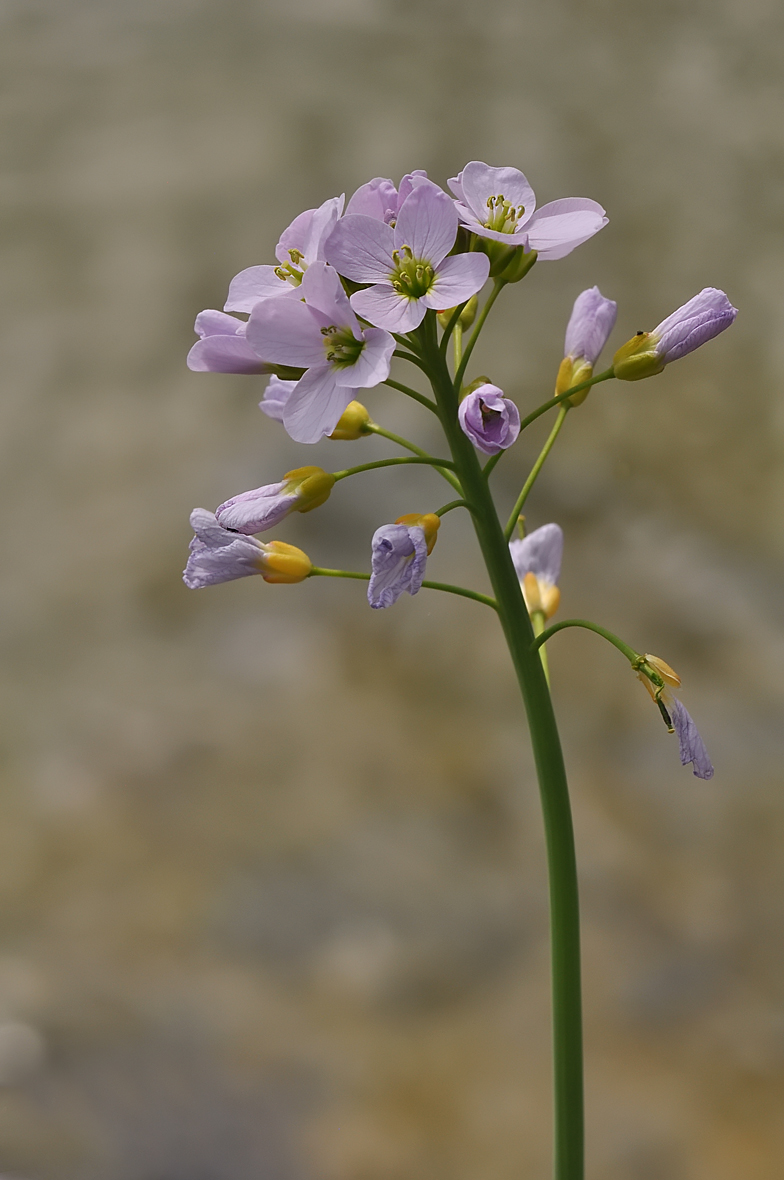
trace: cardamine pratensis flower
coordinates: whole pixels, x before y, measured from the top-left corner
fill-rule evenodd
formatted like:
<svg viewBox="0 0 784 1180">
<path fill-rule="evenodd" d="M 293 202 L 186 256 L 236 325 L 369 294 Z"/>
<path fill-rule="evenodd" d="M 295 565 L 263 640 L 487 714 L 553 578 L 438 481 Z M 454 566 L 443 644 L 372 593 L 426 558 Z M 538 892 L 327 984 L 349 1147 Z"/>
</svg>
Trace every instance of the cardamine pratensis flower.
<svg viewBox="0 0 784 1180">
<path fill-rule="evenodd" d="M 183 579 L 190 589 L 200 588 L 258 574 L 270 583 L 294 583 L 302 581 L 308 576 L 312 567 L 310 560 L 302 550 L 281 541 L 263 543 L 253 538 L 230 532 L 220 526 L 213 514 L 199 507 L 191 513 L 190 522 L 196 534 L 190 542 L 190 552 Z"/>
<path fill-rule="evenodd" d="M 422 514 L 409 514 L 402 516 L 393 524 L 384 525 L 377 529 L 372 539 L 371 576 L 368 588 L 368 602 L 373 609 L 385 608 L 394 604 L 404 591 L 414 596 L 421 587 L 424 576 L 427 557 L 432 552 L 440 525 L 440 518 L 434 514 Z"/>
<path fill-rule="evenodd" d="M 522 246 L 525 253 L 535 249 L 539 259 L 550 260 L 560 259 L 598 232 L 608 221 L 602 206 L 588 198 L 565 198 L 548 203 L 537 211 L 534 192 L 523 173 L 512 167 L 492 167 L 480 161 L 471 161 L 457 176 L 447 182 L 457 199 L 456 206 L 461 222 L 470 232 L 512 248 Z"/>
<path fill-rule="evenodd" d="M 334 475 L 317 466 L 306 466 L 286 473 L 282 481 L 238 494 L 220 505 L 214 514 L 221 527 L 237 533 L 250 534 L 262 532 L 272 528 L 292 512 L 306 513 L 320 506 L 328 499 L 335 482 Z"/>
<path fill-rule="evenodd" d="M 232 279 L 224 310 L 249 313 L 260 300 L 278 296 L 298 296 L 298 289 L 305 271 L 312 263 L 324 259 L 324 244 L 342 214 L 344 201 L 342 196 L 329 199 L 317 208 L 307 210 L 297 216 L 282 234 L 276 247 L 277 266 L 267 265 L 253 266 L 242 271 Z"/>
<path fill-rule="evenodd" d="M 201 339 L 194 344 L 188 353 L 187 364 L 191 370 L 229 373 L 246 375 L 271 373 L 274 366 L 262 359 L 246 341 L 246 322 L 217 310 L 207 309 L 197 316 L 194 327 Z"/>
<path fill-rule="evenodd" d="M 409 332 L 420 324 L 428 308 L 438 310 L 461 304 L 481 289 L 489 274 L 489 260 L 481 253 L 450 255 L 457 234 L 458 220 L 454 202 L 434 184 L 423 179 L 402 202 L 393 228 L 377 218 L 359 214 L 348 214 L 337 223 L 325 246 L 325 258 L 343 276 L 355 282 L 373 284 L 351 295 L 351 305 L 356 313 L 378 327 L 397 332 Z"/>
<path fill-rule="evenodd" d="M 724 292 L 715 288 L 705 288 L 649 332 L 639 332 L 616 352 L 613 363 L 615 377 L 627 380 L 637 380 L 660 373 L 667 364 L 688 354 L 729 327 L 735 320 L 737 312 Z"/>
<path fill-rule="evenodd" d="M 304 368 L 306 372 L 286 398 L 282 414 L 283 426 L 296 442 L 313 443 L 334 430 L 357 389 L 375 386 L 388 377 L 395 341 L 389 333 L 379 328 L 362 329 L 343 289 L 337 272 L 323 261 L 314 261 L 305 272 L 299 289 L 302 299 L 267 299 L 255 305 L 247 325 L 248 340 L 258 352 L 276 363 Z M 371 222 L 393 233 L 379 222 Z"/>
<path fill-rule="evenodd" d="M 602 296 L 597 285 L 582 292 L 575 301 L 567 327 L 565 337 L 564 358 L 559 368 L 555 388 L 555 396 L 590 378 L 595 364 L 615 324 L 618 304 Z M 566 400 L 573 406 L 581 404 L 588 395 L 588 388 Z"/>
<path fill-rule="evenodd" d="M 414 188 L 423 183 L 434 184 L 428 179 L 426 171 L 417 169 L 403 177 L 398 190 L 390 179 L 377 177 L 363 185 L 353 194 L 346 207 L 346 215 L 365 215 L 373 217 L 394 227 L 400 207 Z"/>
<path fill-rule="evenodd" d="M 664 680 L 665 689 L 658 688 L 643 672 L 638 670 L 637 675 L 642 682 L 661 711 L 670 732 L 676 732 L 679 740 L 681 765 L 692 764 L 694 776 L 703 779 L 710 779 L 715 772 L 703 741 L 692 718 L 678 698 L 669 691 L 669 687 L 680 687 L 681 681 L 677 673 L 661 659 L 646 653 L 643 660 Z"/>
<path fill-rule="evenodd" d="M 494 455 L 511 446 L 517 439 L 520 429 L 520 416 L 518 408 L 511 399 L 505 398 L 501 389 L 489 383 L 484 383 L 466 395 L 460 403 L 458 409 L 458 420 L 464 432 L 478 449 L 488 455 Z"/>
<path fill-rule="evenodd" d="M 282 422 L 284 409 L 290 396 L 297 384 L 295 380 L 283 380 L 274 375 L 270 379 L 262 399 L 259 404 L 259 408 L 271 419 Z"/>
<path fill-rule="evenodd" d="M 529 614 L 541 613 L 547 620 L 555 613 L 561 600 L 557 583 L 560 573 L 563 549 L 563 532 L 559 525 L 551 523 L 538 528 L 523 538 L 510 541 L 509 546 L 516 572 L 521 584 Z"/>
</svg>

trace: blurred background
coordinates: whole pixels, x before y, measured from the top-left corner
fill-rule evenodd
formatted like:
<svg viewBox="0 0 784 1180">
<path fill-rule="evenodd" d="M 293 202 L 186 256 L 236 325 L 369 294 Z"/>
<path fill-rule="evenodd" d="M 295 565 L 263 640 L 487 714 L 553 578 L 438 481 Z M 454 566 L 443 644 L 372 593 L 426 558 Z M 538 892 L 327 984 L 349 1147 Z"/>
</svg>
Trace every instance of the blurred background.
<svg viewBox="0 0 784 1180">
<path fill-rule="evenodd" d="M 24 1180 L 508 1180 L 549 1176 L 551 1099 L 546 877 L 538 800 L 520 703 L 495 618 L 475 604 L 427 592 L 371 613 L 362 584 L 315 581 L 288 588 L 253 579 L 192 593 L 181 584 L 190 514 L 307 462 L 337 467 L 395 453 L 383 439 L 298 447 L 257 409 L 264 379 L 190 373 L 184 364 L 197 311 L 222 305 L 232 275 L 272 257 L 278 235 L 298 212 L 373 178 L 424 168 L 442 184 L 471 158 L 523 168 L 540 201 L 588 195 L 607 207 L 610 226 L 562 262 L 541 264 L 498 303 L 473 364 L 528 410 L 550 396 L 573 298 L 594 282 L 620 305 L 611 350 L 709 285 L 723 287 L 741 312 L 732 330 L 650 382 L 600 385 L 569 421 L 527 507 L 530 528 L 555 519 L 566 529 L 561 617 L 589 616 L 674 665 L 718 771 L 706 784 L 678 765 L 677 746 L 618 653 L 591 634 L 566 631 L 549 648 L 573 794 L 584 912 L 589 1180 L 778 1180 L 784 1170 L 784 797 L 782 793 L 784 412 L 780 389 L 784 258 L 784 10 L 773 0 L 528 0 L 4 0 L 0 8 L 3 399 L 2 782 L 0 797 L 0 1172 Z M 433 472 L 408 468 L 341 483 L 326 506 L 275 531 L 321 564 L 364 568 L 377 524 L 448 500 Z M 446 518 L 429 576 L 485 587 L 469 526 L 456 512 Z M 440 447 L 421 408 L 377 389 L 366 403 L 386 427 Z M 503 461 L 495 478 L 500 504 L 509 507 L 551 424 L 544 418 Z"/>
</svg>

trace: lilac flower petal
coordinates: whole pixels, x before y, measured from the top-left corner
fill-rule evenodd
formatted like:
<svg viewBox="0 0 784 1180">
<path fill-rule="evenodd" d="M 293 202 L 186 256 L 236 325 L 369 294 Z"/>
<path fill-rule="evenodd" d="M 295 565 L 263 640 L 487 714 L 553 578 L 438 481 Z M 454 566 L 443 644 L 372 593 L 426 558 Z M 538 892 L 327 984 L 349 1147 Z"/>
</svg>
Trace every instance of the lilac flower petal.
<svg viewBox="0 0 784 1180">
<path fill-rule="evenodd" d="M 277 275 L 275 267 L 268 265 L 261 265 L 248 268 L 242 271 L 232 279 L 224 309 L 226 311 L 249 313 L 259 301 L 273 297 L 296 295 L 296 288 L 291 284 Z"/>
<path fill-rule="evenodd" d="M 391 180 L 387 178 L 376 177 L 359 188 L 349 200 L 346 209 L 346 216 L 354 214 L 369 216 L 382 221 L 386 221 L 386 215 L 391 212 L 396 213 L 398 205 L 398 192 Z"/>
<path fill-rule="evenodd" d="M 435 280 L 430 290 L 424 297 L 427 306 L 439 310 L 451 308 L 468 299 L 482 288 L 488 277 L 490 265 L 490 259 L 483 253 L 468 253 L 446 257 L 437 269 Z"/>
<path fill-rule="evenodd" d="M 564 257 L 579 245 L 590 238 L 608 223 L 605 211 L 598 203 L 587 198 L 563 198 L 549 203 L 538 210 L 526 227 L 531 248 L 537 250 L 540 259 L 554 260 Z"/>
<path fill-rule="evenodd" d="M 374 218 L 361 215 L 351 215 L 343 218 L 338 222 L 325 244 L 325 260 L 342 275 L 354 281 L 371 283 L 388 280 L 394 268 L 392 252 L 395 247 L 395 231 L 389 226 Z"/>
<path fill-rule="evenodd" d="M 186 585 L 192 589 L 220 583 L 255 574 L 261 574 L 260 559 L 263 554 L 263 548 L 257 540 L 228 532 L 218 524 L 214 515 L 203 509 L 196 509 L 191 513 L 190 522 L 196 534 L 190 543 L 190 552 L 183 578 Z"/>
<path fill-rule="evenodd" d="M 398 193 L 397 212 L 413 190 L 423 184 L 433 185 L 433 187 L 438 188 L 427 176 L 427 171 L 420 169 L 416 169 L 405 175 L 401 180 Z"/>
<path fill-rule="evenodd" d="M 458 417 L 461 427 L 477 448 L 487 455 L 494 455 L 511 446 L 518 438 L 520 427 L 520 416 L 516 405 L 509 399 L 504 398 L 502 390 L 495 386 L 486 383 L 467 395 L 461 402 L 458 409 Z"/>
<path fill-rule="evenodd" d="M 411 331 L 419 325 L 424 317 L 427 307 L 424 299 L 413 299 L 400 295 L 390 284 L 382 283 L 354 293 L 350 300 L 352 307 L 357 314 L 376 326 L 391 332 L 405 333 Z"/>
<path fill-rule="evenodd" d="M 318 321 L 306 305 L 299 300 L 275 299 L 256 304 L 252 312 L 246 328 L 247 338 L 255 350 L 273 363 L 306 368 L 325 363 L 326 352 L 324 340 Z"/>
<path fill-rule="evenodd" d="M 338 220 L 343 210 L 344 196 L 329 199 L 317 208 L 308 210 L 298 215 L 281 236 L 276 248 L 276 256 L 281 263 L 290 261 L 290 250 L 297 250 L 303 255 L 306 265 L 324 258 L 323 247 L 325 242 Z"/>
<path fill-rule="evenodd" d="M 193 371 L 230 373 L 238 375 L 249 375 L 270 373 L 271 365 L 261 359 L 248 343 L 244 335 L 210 335 L 194 344 L 187 356 L 187 367 Z"/>
<path fill-rule="evenodd" d="M 326 323 L 342 327 L 348 326 L 358 338 L 361 330 L 342 285 L 337 270 L 322 261 L 316 261 L 310 265 L 303 277 L 300 292 L 308 307 L 314 308 L 328 318 Z"/>
<path fill-rule="evenodd" d="M 524 206 L 525 213 L 519 224 L 525 224 L 533 214 L 536 204 L 534 192 L 523 173 L 512 167 L 493 168 L 478 160 L 468 163 L 456 179 L 456 184 L 449 182 L 450 187 L 471 211 L 482 225 L 489 217 L 488 198 L 502 194 L 513 207 Z M 502 240 L 510 236 L 501 235 Z"/>
<path fill-rule="evenodd" d="M 413 595 L 419 591 L 424 575 L 427 557 L 427 545 L 422 527 L 397 524 L 386 524 L 375 531 L 372 541 L 372 572 L 368 588 L 368 602 L 375 609 L 385 608 L 394 604 L 403 592 Z"/>
<path fill-rule="evenodd" d="M 235 317 L 214 309 L 206 309 L 198 314 L 194 326 L 194 330 L 200 338 L 215 335 L 244 335 L 246 323 Z"/>
<path fill-rule="evenodd" d="M 563 531 L 556 523 L 549 523 L 528 534 L 525 538 L 512 540 L 509 547 L 518 577 L 522 581 L 526 574 L 530 572 L 543 581 L 553 585 L 557 584 L 560 573 L 563 548 Z"/>
<path fill-rule="evenodd" d="M 458 216 L 453 201 L 431 182 L 414 188 L 400 208 L 394 233 L 396 247 L 409 246 L 415 258 L 427 261 L 434 267 L 438 267 L 454 245 L 458 226 Z"/>
<path fill-rule="evenodd" d="M 322 436 L 331 434 L 349 403 L 353 398 L 353 387 L 338 386 L 334 369 L 330 364 L 309 369 L 297 383 L 286 404 L 283 415 L 283 425 L 291 438 L 300 443 L 316 443 Z"/>
<path fill-rule="evenodd" d="M 575 301 L 572 313 L 566 329 L 564 355 L 575 358 L 584 357 L 591 365 L 595 364 L 615 324 L 617 312 L 617 303 L 603 297 L 597 285 L 580 293 Z"/>
<path fill-rule="evenodd" d="M 356 390 L 362 388 L 371 388 L 386 380 L 389 375 L 392 355 L 396 346 L 393 337 L 386 331 L 376 328 L 365 329 L 363 334 L 365 345 L 356 362 L 349 367 L 335 369 L 336 381 L 338 385 Z"/>
<path fill-rule="evenodd" d="M 668 696 L 667 705 L 680 745 L 680 755 L 682 766 L 692 762 L 694 776 L 703 779 L 710 779 L 715 772 L 704 743 L 693 720 L 678 698 Z"/>
<path fill-rule="evenodd" d="M 681 358 L 724 330 L 734 322 L 737 312 L 723 291 L 713 288 L 706 288 L 663 321 L 651 335 L 659 339 L 655 350 L 667 363 Z"/>
<path fill-rule="evenodd" d="M 285 492 L 289 481 L 283 481 L 241 493 L 225 502 L 216 509 L 216 519 L 222 528 L 243 534 L 251 534 L 264 531 L 273 527 L 286 517 L 297 503 L 298 497 L 296 492 Z"/>
<path fill-rule="evenodd" d="M 284 410 L 291 393 L 297 384 L 296 380 L 282 380 L 273 375 L 270 379 L 262 400 L 259 404 L 259 408 L 271 419 L 282 422 Z"/>
</svg>

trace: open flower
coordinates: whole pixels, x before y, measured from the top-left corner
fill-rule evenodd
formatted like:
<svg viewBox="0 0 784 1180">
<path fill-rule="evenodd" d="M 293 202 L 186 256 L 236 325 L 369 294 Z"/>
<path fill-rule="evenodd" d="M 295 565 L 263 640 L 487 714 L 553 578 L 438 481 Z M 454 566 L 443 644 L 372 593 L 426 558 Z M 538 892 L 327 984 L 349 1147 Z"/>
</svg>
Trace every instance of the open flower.
<svg viewBox="0 0 784 1180">
<path fill-rule="evenodd" d="M 215 515 L 198 507 L 191 514 L 190 519 L 195 535 L 190 543 L 190 552 L 183 579 L 188 588 L 200 588 L 256 574 L 260 575 L 268 582 L 296 583 L 306 579 L 312 567 L 310 560 L 302 550 L 281 541 L 262 543 L 254 538 L 227 531 L 218 524 Z"/>
<path fill-rule="evenodd" d="M 297 216 L 282 234 L 276 247 L 277 266 L 261 265 L 245 269 L 232 279 L 224 310 L 250 313 L 257 302 L 272 297 L 297 295 L 304 272 L 313 262 L 324 260 L 323 246 L 343 211 L 344 196 L 329 199 L 317 208 L 307 210 Z"/>
<path fill-rule="evenodd" d="M 440 524 L 440 518 L 434 514 L 409 514 L 401 517 L 393 524 L 384 525 L 377 529 L 372 539 L 372 572 L 368 588 L 368 602 L 373 609 L 385 608 L 394 604 L 404 591 L 414 596 L 421 587 L 424 576 L 427 557 L 432 551 Z"/>
<path fill-rule="evenodd" d="M 341 285 L 337 271 L 317 260 L 306 270 L 299 291 L 304 300 L 265 300 L 255 306 L 247 326 L 248 340 L 258 352 L 276 363 L 301 367 L 307 370 L 287 397 L 282 414 L 283 426 L 295 441 L 312 444 L 333 431 L 357 389 L 375 386 L 387 378 L 395 342 L 389 333 L 378 328 L 362 329 Z"/>
<path fill-rule="evenodd" d="M 617 313 L 617 303 L 603 297 L 598 287 L 595 286 L 582 292 L 576 299 L 566 330 L 564 356 L 558 371 L 555 390 L 556 396 L 590 378 L 595 364 L 614 326 Z M 581 404 L 588 395 L 589 388 L 566 400 L 573 406 Z"/>
<path fill-rule="evenodd" d="M 207 371 L 249 375 L 271 373 L 273 366 L 260 358 L 246 340 L 246 322 L 216 310 L 207 309 L 198 314 L 195 323 L 195 330 L 201 338 L 191 349 L 187 358 L 187 366 L 194 371 Z"/>
<path fill-rule="evenodd" d="M 420 324 L 428 308 L 441 309 L 455 306 L 467 300 L 483 286 L 489 272 L 489 259 L 480 253 L 449 255 L 456 238 L 458 223 L 454 202 L 432 183 L 424 181 L 413 188 L 400 206 L 394 228 L 375 217 L 349 213 L 337 223 L 325 246 L 325 258 L 342 275 L 355 282 L 374 284 L 351 295 L 351 304 L 356 313 L 379 327 L 390 331 L 409 332 Z"/>
<path fill-rule="evenodd" d="M 265 531 L 273 527 L 292 512 L 308 512 L 324 503 L 328 499 L 335 482 L 334 475 L 317 466 L 307 466 L 288 472 L 280 482 L 241 493 L 220 505 L 215 514 L 218 523 L 225 529 L 244 534 L 251 534 Z"/>
<path fill-rule="evenodd" d="M 494 455 L 511 446 L 517 439 L 520 429 L 520 415 L 515 403 L 504 397 L 501 389 L 489 383 L 484 383 L 468 394 L 460 403 L 458 410 L 458 418 L 462 429 L 478 449 L 489 455 Z"/>
<path fill-rule="evenodd" d="M 644 663 L 655 672 L 663 683 L 663 687 L 657 686 L 643 671 L 638 669 L 638 676 L 659 708 L 670 732 L 675 732 L 679 740 L 681 765 L 692 764 L 694 776 L 703 779 L 710 779 L 715 772 L 703 741 L 692 718 L 679 699 L 672 694 L 670 687 L 678 688 L 681 684 L 680 677 L 671 667 L 658 657 L 645 653 Z"/>
<path fill-rule="evenodd" d="M 471 161 L 456 177 L 449 180 L 449 186 L 457 199 L 456 205 L 462 225 L 483 238 L 494 240 L 512 248 L 522 246 L 525 252 L 536 250 L 539 259 L 553 260 L 562 258 L 601 229 L 608 221 L 603 208 L 595 201 L 585 198 L 566 198 L 553 201 L 537 210 L 534 192 L 522 172 L 512 167 L 495 168 L 479 161 Z"/>
<path fill-rule="evenodd" d="M 377 177 L 363 185 L 353 194 L 346 207 L 346 215 L 367 215 L 394 226 L 400 207 L 414 188 L 423 183 L 432 184 L 424 170 L 415 170 L 402 178 L 398 190 L 390 179 Z"/>
<path fill-rule="evenodd" d="M 715 288 L 705 288 L 649 332 L 640 332 L 617 351 L 613 363 L 615 376 L 621 379 L 634 380 L 654 375 L 662 371 L 667 364 L 688 354 L 729 327 L 735 320 L 737 312 L 724 292 Z"/>
<path fill-rule="evenodd" d="M 563 549 L 563 532 L 559 525 L 551 522 L 535 530 L 522 539 L 514 539 L 508 544 L 517 575 L 520 581 L 529 614 L 541 613 L 548 620 L 556 611 L 560 601 L 560 593 L 557 584 L 560 573 Z"/>
</svg>

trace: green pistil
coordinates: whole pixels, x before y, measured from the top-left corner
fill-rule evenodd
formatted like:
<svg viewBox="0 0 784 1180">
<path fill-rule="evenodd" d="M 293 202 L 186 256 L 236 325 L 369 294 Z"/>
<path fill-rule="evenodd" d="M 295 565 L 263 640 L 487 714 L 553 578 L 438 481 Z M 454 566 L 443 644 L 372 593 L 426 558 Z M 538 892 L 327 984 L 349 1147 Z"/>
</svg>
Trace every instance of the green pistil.
<svg viewBox="0 0 784 1180">
<path fill-rule="evenodd" d="M 400 249 L 393 251 L 392 256 L 395 265 L 395 269 L 390 276 L 392 286 L 399 294 L 413 299 L 417 299 L 427 294 L 433 284 L 435 276 L 433 268 L 427 261 L 414 258 L 413 252 L 409 246 L 405 245 Z"/>
<path fill-rule="evenodd" d="M 483 225 L 488 229 L 507 234 L 513 234 L 526 209 L 521 205 L 514 207 L 501 193 L 487 198 L 487 205 L 490 215 Z"/>
<path fill-rule="evenodd" d="M 339 328 L 332 326 L 320 328 L 324 339 L 327 361 L 339 368 L 350 367 L 356 363 L 365 345 L 364 341 L 358 340 L 348 328 Z"/>
</svg>

